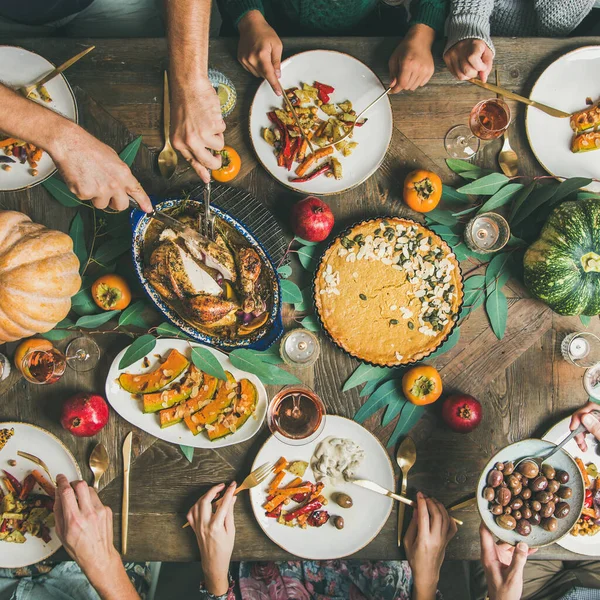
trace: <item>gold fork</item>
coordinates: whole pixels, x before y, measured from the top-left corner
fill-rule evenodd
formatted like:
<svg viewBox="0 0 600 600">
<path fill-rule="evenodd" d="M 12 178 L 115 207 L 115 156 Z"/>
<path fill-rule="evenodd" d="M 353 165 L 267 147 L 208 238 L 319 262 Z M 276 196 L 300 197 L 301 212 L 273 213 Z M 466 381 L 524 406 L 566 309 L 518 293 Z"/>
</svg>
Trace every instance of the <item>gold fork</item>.
<svg viewBox="0 0 600 600">
<path fill-rule="evenodd" d="M 33 462 L 42 468 L 49 476 L 51 481 L 56 485 L 56 481 L 50 472 L 47 466 L 44 461 L 33 455 L 22 451 L 17 451 L 17 455 Z"/>
<path fill-rule="evenodd" d="M 247 476 L 242 483 L 236 490 L 234 494 L 235 495 L 242 491 L 250 489 L 263 483 L 272 472 L 275 466 L 275 463 L 265 463 L 256 469 Z M 187 522 L 181 527 L 184 528 L 189 527 L 189 522 Z"/>
</svg>

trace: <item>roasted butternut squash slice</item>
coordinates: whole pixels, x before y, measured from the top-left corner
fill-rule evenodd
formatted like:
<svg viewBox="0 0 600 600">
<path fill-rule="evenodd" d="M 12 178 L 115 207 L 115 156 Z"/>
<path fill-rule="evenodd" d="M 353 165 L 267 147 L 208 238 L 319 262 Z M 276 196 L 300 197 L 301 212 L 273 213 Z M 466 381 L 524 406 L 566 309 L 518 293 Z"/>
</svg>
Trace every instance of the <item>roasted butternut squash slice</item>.
<svg viewBox="0 0 600 600">
<path fill-rule="evenodd" d="M 174 406 L 183 402 L 189 398 L 194 390 L 197 396 L 203 384 L 204 373 L 198 369 L 195 365 L 191 364 L 189 369 L 181 380 L 174 383 L 168 388 L 158 392 L 143 395 L 143 413 L 153 413 Z"/>
<path fill-rule="evenodd" d="M 122 373 L 119 378 L 119 383 L 124 390 L 133 394 L 143 394 L 156 392 L 163 388 L 179 376 L 189 365 L 189 361 L 185 356 L 175 349 L 170 352 L 165 362 L 161 364 L 153 371 L 143 374 L 138 374 Z"/>
<path fill-rule="evenodd" d="M 258 393 L 256 387 L 248 379 L 242 379 L 240 382 L 238 397 L 235 402 L 233 411 L 220 422 L 215 424 L 207 431 L 209 439 L 213 441 L 234 433 L 243 426 L 256 409 L 258 398 Z"/>
</svg>

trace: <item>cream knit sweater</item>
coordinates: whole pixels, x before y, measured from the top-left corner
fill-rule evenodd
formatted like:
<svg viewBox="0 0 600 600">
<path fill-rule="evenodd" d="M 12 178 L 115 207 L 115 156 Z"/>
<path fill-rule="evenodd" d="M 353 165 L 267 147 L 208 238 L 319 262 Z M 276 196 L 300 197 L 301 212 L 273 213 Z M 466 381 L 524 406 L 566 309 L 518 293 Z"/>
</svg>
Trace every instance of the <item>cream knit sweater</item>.
<svg viewBox="0 0 600 600">
<path fill-rule="evenodd" d="M 568 35 L 587 15 L 595 4 L 595 0 L 450 0 L 450 10 L 446 23 L 447 42 L 445 51 L 463 39 L 474 38 L 481 39 L 494 51 L 491 35 L 500 36 L 536 36 L 559 37 Z"/>
</svg>

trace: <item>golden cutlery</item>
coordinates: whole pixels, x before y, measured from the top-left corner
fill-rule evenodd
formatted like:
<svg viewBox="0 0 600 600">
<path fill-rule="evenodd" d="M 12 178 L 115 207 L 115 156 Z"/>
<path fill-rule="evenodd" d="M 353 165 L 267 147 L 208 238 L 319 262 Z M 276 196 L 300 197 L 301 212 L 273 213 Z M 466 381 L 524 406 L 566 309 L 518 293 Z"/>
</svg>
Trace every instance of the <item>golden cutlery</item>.
<svg viewBox="0 0 600 600">
<path fill-rule="evenodd" d="M 133 431 L 126 436 L 123 446 L 123 487 L 122 510 L 122 520 L 121 541 L 122 555 L 127 554 L 127 546 L 129 514 L 129 486 L 131 459 Z"/>
<path fill-rule="evenodd" d="M 462 510 L 476 504 L 477 501 L 476 496 L 473 496 L 468 499 L 450 507 L 448 509 L 449 512 L 455 511 Z"/>
<path fill-rule="evenodd" d="M 401 470 L 402 476 L 401 490 L 400 493 L 402 496 L 406 496 L 407 488 L 407 479 L 409 471 L 415 463 L 416 459 L 416 448 L 414 442 L 411 437 L 406 437 L 397 449 L 396 459 L 397 463 Z M 401 547 L 404 515 L 405 511 L 405 505 L 400 503 L 398 507 L 398 546 Z"/>
<path fill-rule="evenodd" d="M 177 154 L 173 148 L 170 141 L 170 106 L 168 76 L 166 69 L 164 75 L 163 108 L 163 122 L 165 143 L 163 148 L 159 154 L 158 159 L 158 164 L 159 170 L 162 176 L 167 179 L 173 176 L 177 166 L 178 158 Z"/>
<path fill-rule="evenodd" d="M 209 181 L 205 185 L 203 192 L 204 213 L 204 218 L 203 222 L 204 228 L 204 234 L 209 240 L 214 241 L 214 216 L 211 215 L 210 208 L 211 186 L 211 180 L 209 177 Z"/>
<path fill-rule="evenodd" d="M 234 494 L 235 495 L 242 491 L 250 489 L 263 483 L 272 472 L 275 465 L 274 463 L 265 463 L 256 469 L 247 476 L 242 483 L 236 490 Z M 190 527 L 189 522 L 187 522 L 181 527 L 183 528 Z"/>
<path fill-rule="evenodd" d="M 91 46 L 81 52 L 68 60 L 66 62 L 55 68 L 35 83 L 21 87 L 16 90 L 27 98 L 35 89 L 44 85 L 74 64 L 87 54 L 93 50 L 96 46 Z"/>
<path fill-rule="evenodd" d="M 48 475 L 51 481 L 56 485 L 56 481 L 54 477 L 53 477 L 44 461 L 40 459 L 34 455 L 21 451 L 17 451 L 17 455 L 26 459 L 27 459 L 41 467 Z"/>
<path fill-rule="evenodd" d="M 390 93 L 392 88 L 390 87 L 383 92 L 364 109 L 357 115 L 349 130 L 340 138 L 334 142 L 328 143 L 320 147 L 322 148 L 326 148 L 330 146 L 334 146 L 352 134 L 357 123 L 362 116 L 384 97 Z"/>
<path fill-rule="evenodd" d="M 350 480 L 351 483 L 389 497 L 402 503 L 412 507 L 416 506 L 416 502 L 404 496 L 396 494 L 388 490 L 376 483 L 369 480 L 359 479 Z M 450 517 L 459 525 L 463 525 L 463 522 L 453 517 Z"/>
<path fill-rule="evenodd" d="M 89 458 L 89 466 L 94 475 L 94 481 L 93 486 L 97 491 L 99 488 L 99 481 L 108 468 L 110 463 L 107 451 L 104 445 L 101 442 L 96 445 Z"/>
<path fill-rule="evenodd" d="M 471 83 L 487 90 L 501 95 L 505 97 L 525 104 L 536 108 L 554 117 L 561 118 L 570 118 L 571 114 L 519 95 L 515 93 L 495 85 L 489 83 L 485 83 L 478 79 L 474 78 L 467 80 Z"/>
<path fill-rule="evenodd" d="M 284 90 L 283 95 L 286 102 L 288 108 L 291 112 L 296 123 L 300 131 L 302 137 L 306 140 L 311 153 L 315 151 L 313 146 L 308 136 L 305 132 L 301 124 L 298 116 L 293 105 L 286 92 Z"/>
<path fill-rule="evenodd" d="M 503 133 L 503 139 L 504 139 L 502 148 L 498 156 L 499 165 L 503 173 L 508 177 L 515 177 L 518 173 L 518 157 L 516 153 L 510 145 L 509 137 L 508 136 L 509 128 Z M 496 80 L 496 85 L 500 85 L 498 73 L 498 69 L 495 70 Z M 498 99 L 502 99 L 502 94 L 497 94 Z"/>
</svg>

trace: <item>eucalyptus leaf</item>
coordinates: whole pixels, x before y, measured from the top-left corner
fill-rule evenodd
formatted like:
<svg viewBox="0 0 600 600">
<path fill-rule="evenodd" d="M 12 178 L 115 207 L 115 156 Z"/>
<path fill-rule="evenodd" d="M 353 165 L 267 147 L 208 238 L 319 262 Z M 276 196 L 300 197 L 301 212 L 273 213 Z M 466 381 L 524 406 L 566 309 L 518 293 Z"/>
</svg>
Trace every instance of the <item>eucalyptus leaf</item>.
<svg viewBox="0 0 600 600">
<path fill-rule="evenodd" d="M 536 181 L 532 181 L 519 192 L 514 199 L 513 203 L 508 219 L 511 224 L 514 217 L 529 196 L 537 186 Z"/>
<path fill-rule="evenodd" d="M 493 331 L 498 339 L 502 339 L 505 333 L 507 323 L 508 311 L 508 305 L 506 297 L 502 291 L 496 286 L 493 292 L 488 295 L 485 302 L 485 309 L 491 324 Z"/>
<path fill-rule="evenodd" d="M 302 293 L 297 285 L 293 282 L 289 280 L 285 279 L 280 282 L 282 293 L 282 301 L 285 303 L 295 304 L 303 301 Z"/>
<path fill-rule="evenodd" d="M 320 242 L 311 242 L 303 239 L 298 236 L 295 236 L 294 239 L 295 240 L 299 243 L 304 246 L 314 246 L 318 244 Z"/>
<path fill-rule="evenodd" d="M 99 247 L 94 254 L 94 259 L 99 263 L 104 265 L 112 261 L 126 252 L 131 249 L 131 238 L 125 237 L 126 238 L 112 239 L 106 242 Z"/>
<path fill-rule="evenodd" d="M 61 205 L 69 207 L 76 207 L 84 204 L 72 193 L 64 183 L 54 176 L 42 181 L 42 185 Z"/>
<path fill-rule="evenodd" d="M 119 326 L 125 326 L 129 325 L 142 328 L 146 328 L 148 325 L 147 321 L 143 316 L 144 312 L 147 312 L 150 307 L 146 301 L 140 300 L 126 308 L 119 317 Z"/>
<path fill-rule="evenodd" d="M 515 248 L 526 247 L 527 243 L 522 239 L 518 237 L 511 234 L 509 240 L 506 245 L 507 248 Z"/>
<path fill-rule="evenodd" d="M 277 271 L 281 278 L 285 279 L 289 278 L 292 274 L 292 269 L 290 265 L 286 264 L 279 267 L 278 267 Z"/>
<path fill-rule="evenodd" d="M 373 379 L 366 382 L 364 386 L 361 390 L 359 396 L 361 397 L 368 396 L 372 393 L 381 385 L 387 381 L 394 379 L 400 379 L 404 371 L 398 368 L 394 369 L 390 369 L 388 373 L 379 378 Z"/>
<path fill-rule="evenodd" d="M 586 327 L 587 327 L 590 325 L 591 321 L 591 317 L 589 316 L 584 315 L 580 315 L 580 320 L 582 324 Z"/>
<path fill-rule="evenodd" d="M 345 392 L 361 384 L 374 379 L 379 379 L 389 373 L 391 369 L 384 367 L 380 367 L 363 363 L 361 363 L 347 380 L 341 390 Z"/>
<path fill-rule="evenodd" d="M 482 304 L 485 297 L 485 276 L 481 275 L 473 275 L 465 280 L 463 286 L 463 307 L 470 307 L 471 310 L 474 310 Z"/>
<path fill-rule="evenodd" d="M 589 185 L 593 181 L 589 178 L 577 177 L 566 179 L 559 184 L 554 194 L 550 203 L 553 206 L 574 192 Z"/>
<path fill-rule="evenodd" d="M 507 268 L 508 261 L 510 255 L 506 253 L 497 253 L 487 265 L 485 276 L 486 295 L 488 294 L 497 287 L 497 281 L 501 275 Z"/>
<path fill-rule="evenodd" d="M 156 338 L 149 334 L 145 334 L 134 340 L 134 342 L 129 346 L 119 362 L 119 369 L 123 369 L 130 366 L 150 353 L 154 348 L 156 344 Z"/>
<path fill-rule="evenodd" d="M 157 326 L 155 330 L 155 334 L 162 336 L 174 337 L 184 339 L 192 339 L 184 333 L 175 326 L 168 322 L 164 322 Z"/>
<path fill-rule="evenodd" d="M 283 363 L 279 349 L 278 345 L 275 344 L 268 349 L 264 351 L 250 350 L 253 354 L 254 352 L 261 361 L 269 364 L 278 365 Z"/>
<path fill-rule="evenodd" d="M 76 322 L 75 325 L 79 327 L 86 328 L 90 329 L 105 324 L 118 314 L 121 312 L 118 310 L 113 310 L 109 311 L 103 311 L 102 313 L 98 314 L 81 316 Z"/>
<path fill-rule="evenodd" d="M 456 346 L 460 338 L 460 327 L 454 327 L 453 331 L 443 344 L 435 351 L 425 358 L 428 360 L 432 360 L 447 352 Z"/>
<path fill-rule="evenodd" d="M 129 220 L 129 216 L 127 211 L 116 213 L 104 213 L 101 218 L 105 220 L 105 226 L 102 232 L 103 234 L 113 238 L 121 238 L 127 236 L 131 236 L 131 226 Z"/>
<path fill-rule="evenodd" d="M 295 311 L 302 312 L 310 311 L 312 307 L 312 291 L 310 287 L 306 287 L 301 290 L 302 296 L 302 301 L 294 304 Z"/>
<path fill-rule="evenodd" d="M 44 333 L 39 334 L 43 337 L 51 341 L 59 341 L 66 338 L 70 336 L 73 332 L 67 330 L 68 328 L 73 326 L 74 324 L 72 320 L 68 318 L 66 318 L 57 323 L 54 329 Z"/>
<path fill-rule="evenodd" d="M 482 169 L 479 166 L 471 162 L 459 159 L 449 158 L 445 160 L 448 168 L 459 175 L 466 171 L 478 171 Z"/>
<path fill-rule="evenodd" d="M 405 403 L 400 402 L 396 402 L 388 404 L 388 405 L 382 418 L 381 425 L 385 427 L 391 423 L 396 416 L 400 413 Z"/>
<path fill-rule="evenodd" d="M 190 446 L 180 445 L 180 449 L 182 453 L 189 462 L 191 463 L 193 462 L 194 452 L 195 448 Z"/>
<path fill-rule="evenodd" d="M 436 208 L 426 213 L 425 217 L 427 222 L 435 222 L 443 225 L 450 226 L 457 224 L 457 218 L 453 216 L 450 211 L 438 208 Z"/>
<path fill-rule="evenodd" d="M 377 389 L 354 415 L 354 420 L 362 424 L 363 422 L 382 408 L 392 403 L 403 403 L 407 402 L 401 390 L 401 381 L 393 380 L 380 385 Z"/>
<path fill-rule="evenodd" d="M 217 358 L 211 351 L 204 347 L 198 346 L 193 346 L 192 348 L 191 357 L 193 364 L 200 370 L 218 379 L 226 381 L 227 379 L 225 371 L 219 360 Z"/>
<path fill-rule="evenodd" d="M 396 426 L 386 445 L 388 447 L 394 446 L 400 437 L 407 434 L 421 418 L 425 410 L 424 406 L 418 406 L 411 403 L 406 403 L 401 412 Z"/>
<path fill-rule="evenodd" d="M 479 169 L 472 171 L 465 171 L 460 173 L 460 177 L 466 180 L 471 181 L 479 179 L 491 172 L 488 170 Z"/>
<path fill-rule="evenodd" d="M 229 356 L 231 362 L 235 367 L 252 373 L 258 376 L 264 384 L 282 385 L 300 383 L 300 380 L 294 375 L 274 365 L 262 361 L 258 353 L 245 349 L 238 349 L 231 352 Z"/>
<path fill-rule="evenodd" d="M 316 259 L 315 254 L 317 250 L 317 246 L 309 246 L 307 247 L 301 247 L 297 250 L 297 254 L 300 262 L 303 268 L 311 272 L 315 270 L 316 266 Z"/>
<path fill-rule="evenodd" d="M 509 203 L 524 186 L 518 183 L 509 183 L 503 187 L 493 195 L 479 208 L 478 213 L 486 212 L 495 210 Z"/>
<path fill-rule="evenodd" d="M 126 146 L 123 150 L 119 155 L 119 156 L 124 163 L 131 167 L 132 164 L 139 150 L 142 140 L 142 136 L 140 136 Z"/>
<path fill-rule="evenodd" d="M 441 198 L 442 202 L 459 202 L 464 203 L 471 201 L 468 195 L 460 193 L 455 189 L 444 184 L 442 186 L 442 193 Z"/>
<path fill-rule="evenodd" d="M 451 214 L 455 217 L 460 217 L 470 213 L 473 212 L 479 208 L 479 206 L 477 205 L 458 212 Z"/>
<path fill-rule="evenodd" d="M 87 257 L 88 255 L 86 247 L 84 232 L 84 223 L 79 210 L 71 222 L 69 230 L 69 235 L 73 242 L 73 251 L 79 261 L 80 265 L 79 272 L 82 273 L 87 263 Z"/>
<path fill-rule="evenodd" d="M 600 194 L 596 193 L 588 192 L 579 192 L 576 197 L 577 200 L 590 199 L 600 199 Z"/>
<path fill-rule="evenodd" d="M 558 188 L 558 186 L 554 184 L 548 184 L 538 188 L 530 194 L 527 203 L 523 203 L 513 217 L 512 224 L 514 226 L 522 222 L 538 208 L 551 199 Z"/>
<path fill-rule="evenodd" d="M 310 315 L 303 318 L 300 322 L 302 326 L 310 331 L 314 332 L 318 332 L 320 330 L 320 326 L 318 321 L 316 317 L 312 315 Z"/>
<path fill-rule="evenodd" d="M 451 246 L 461 243 L 462 238 L 461 234 L 451 229 L 445 225 L 438 225 L 432 225 L 430 228 L 436 233 L 445 241 Z"/>
<path fill-rule="evenodd" d="M 458 188 L 458 192 L 465 194 L 482 195 L 493 195 L 505 185 L 509 180 L 506 176 L 500 173 L 492 173 L 477 180 Z"/>
<path fill-rule="evenodd" d="M 91 295 L 89 288 L 85 289 L 82 289 L 73 296 L 71 300 L 71 309 L 80 316 L 98 314 L 104 311 L 95 303 Z"/>
</svg>

